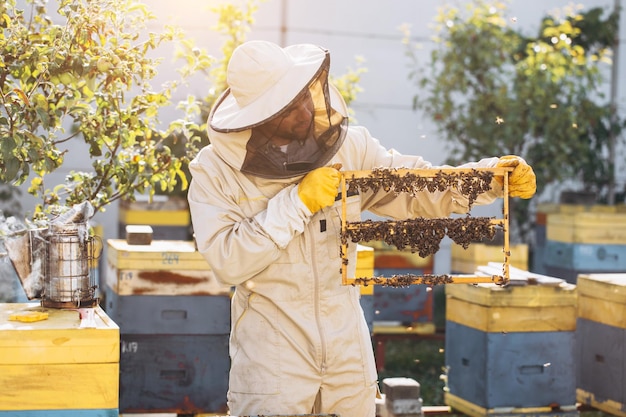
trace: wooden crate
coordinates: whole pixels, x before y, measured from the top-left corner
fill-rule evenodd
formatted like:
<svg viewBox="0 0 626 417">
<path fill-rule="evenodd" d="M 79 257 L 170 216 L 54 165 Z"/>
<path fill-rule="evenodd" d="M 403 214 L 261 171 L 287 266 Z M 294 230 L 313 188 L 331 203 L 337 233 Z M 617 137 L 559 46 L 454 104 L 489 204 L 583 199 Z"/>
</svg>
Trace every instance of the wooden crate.
<svg viewBox="0 0 626 417">
<path fill-rule="evenodd" d="M 534 410 L 538 414 L 555 412 L 568 413 L 576 411 L 576 398 L 574 340 L 576 325 L 576 287 L 561 280 L 557 285 L 534 285 L 501 287 L 494 284 L 462 285 L 446 286 L 446 346 L 447 390 L 445 398 L 446 404 L 466 414 L 473 415 L 491 415 L 505 409 L 514 410 L 516 414 L 527 414 Z"/>
<path fill-rule="evenodd" d="M 577 356 L 578 360 L 577 393 L 577 401 L 614 415 L 626 416 L 626 272 L 616 274 L 581 274 L 578 278 L 578 289 Z"/>
<path fill-rule="evenodd" d="M 125 240 L 109 239 L 107 246 L 106 285 L 120 295 L 218 295 L 230 293 L 230 288 L 219 283 L 202 255 L 196 250 L 194 242 L 190 241 L 162 240 L 153 240 L 150 245 L 128 245 Z"/>
<path fill-rule="evenodd" d="M 108 416 L 117 415 L 119 394 L 119 328 L 100 307 L 93 308 L 93 321 L 81 320 L 79 312 L 75 310 L 46 309 L 48 319 L 32 322 L 9 321 L 11 315 L 41 311 L 40 303 L 9 303 L 0 305 L 0 388 L 0 408 L 12 415 L 22 415 L 71 416 Z"/>
</svg>

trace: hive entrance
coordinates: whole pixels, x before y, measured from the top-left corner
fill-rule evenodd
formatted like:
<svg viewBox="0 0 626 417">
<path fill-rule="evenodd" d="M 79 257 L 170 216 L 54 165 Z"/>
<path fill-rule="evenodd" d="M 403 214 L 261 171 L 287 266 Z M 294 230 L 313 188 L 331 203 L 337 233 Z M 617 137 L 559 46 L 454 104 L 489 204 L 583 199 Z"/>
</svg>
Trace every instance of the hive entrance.
<svg viewBox="0 0 626 417">
<path fill-rule="evenodd" d="M 342 278 L 342 285 L 371 285 L 404 286 L 415 284 L 488 283 L 506 284 L 509 280 L 509 224 L 508 175 L 513 168 L 455 168 L 435 169 L 381 168 L 370 170 L 341 172 L 342 224 L 341 236 Z M 498 228 L 503 230 L 503 266 L 501 275 L 486 276 L 478 275 L 423 275 L 405 274 L 388 277 L 348 277 L 348 244 L 369 241 L 382 241 L 401 250 L 409 250 L 425 257 L 436 253 L 440 248 L 440 242 L 446 236 L 465 248 L 474 242 L 493 238 Z M 461 218 L 421 218 L 397 220 L 347 222 L 347 202 L 348 193 L 358 191 L 381 191 L 397 194 L 406 193 L 414 197 L 420 192 L 436 192 L 454 188 L 469 199 L 470 208 L 481 194 L 491 189 L 492 179 L 497 176 L 502 177 L 503 189 L 503 216 L 499 218 L 465 216 Z"/>
</svg>

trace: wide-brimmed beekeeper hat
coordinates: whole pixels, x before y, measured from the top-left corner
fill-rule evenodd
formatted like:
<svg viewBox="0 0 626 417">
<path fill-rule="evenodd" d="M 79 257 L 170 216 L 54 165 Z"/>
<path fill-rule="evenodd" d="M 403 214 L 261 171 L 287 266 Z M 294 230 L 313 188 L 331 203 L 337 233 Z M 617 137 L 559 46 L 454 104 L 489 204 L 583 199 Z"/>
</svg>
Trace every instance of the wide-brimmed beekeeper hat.
<svg viewBox="0 0 626 417">
<path fill-rule="evenodd" d="M 250 41 L 240 45 L 234 51 L 227 67 L 227 80 L 228 88 L 218 99 L 209 118 L 210 127 L 217 132 L 235 132 L 253 128 L 264 123 L 283 110 L 323 71 L 329 66 L 329 52 L 323 48 L 312 44 L 299 44 L 283 48 L 271 42 L 265 41 Z M 340 112 L 345 114 L 346 105 L 336 88 L 329 85 L 330 105 Z"/>
</svg>

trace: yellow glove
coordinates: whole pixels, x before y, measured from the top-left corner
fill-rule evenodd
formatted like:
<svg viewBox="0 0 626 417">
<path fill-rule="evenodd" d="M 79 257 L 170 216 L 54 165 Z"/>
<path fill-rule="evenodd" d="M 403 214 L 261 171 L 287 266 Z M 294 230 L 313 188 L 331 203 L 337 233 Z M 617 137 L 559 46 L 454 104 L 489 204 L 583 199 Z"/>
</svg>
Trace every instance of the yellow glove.
<svg viewBox="0 0 626 417">
<path fill-rule="evenodd" d="M 515 167 L 509 177 L 509 195 L 513 197 L 519 197 L 525 199 L 531 198 L 536 193 L 536 176 L 531 166 L 527 164 L 523 158 L 513 155 L 508 155 L 500 158 L 497 164 L 497 167 Z M 503 184 L 502 177 L 496 177 L 496 180 L 501 184 Z"/>
<path fill-rule="evenodd" d="M 308 173 L 302 180 L 298 187 L 298 195 L 302 201 L 313 214 L 325 207 L 331 206 L 334 202 L 337 194 L 340 181 L 340 176 L 338 170 L 333 167 L 320 167 Z"/>
</svg>

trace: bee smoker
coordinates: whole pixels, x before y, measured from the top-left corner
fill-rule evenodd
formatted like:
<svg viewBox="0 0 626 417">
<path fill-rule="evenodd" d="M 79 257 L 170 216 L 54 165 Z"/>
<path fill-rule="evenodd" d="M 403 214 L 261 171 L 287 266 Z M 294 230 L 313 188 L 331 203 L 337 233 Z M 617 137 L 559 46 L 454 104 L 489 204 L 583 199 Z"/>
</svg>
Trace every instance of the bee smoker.
<svg viewBox="0 0 626 417">
<path fill-rule="evenodd" d="M 96 238 L 89 235 L 89 226 L 87 220 L 92 212 L 92 207 L 88 204 L 74 206 L 72 211 L 63 214 L 52 221 L 45 227 L 21 230 L 4 239 L 6 249 L 29 300 L 40 299 L 43 307 L 58 308 L 86 308 L 98 306 L 99 301 L 95 296 L 97 286 L 90 266 L 96 258 Z"/>
<path fill-rule="evenodd" d="M 42 302 L 43 307 L 64 308 L 93 307 L 97 305 L 98 301 L 95 297 L 96 286 L 89 267 L 91 261 L 96 258 L 94 254 L 94 238 L 90 236 L 87 223 L 70 223 L 66 224 L 51 224 L 47 240 L 47 270 L 44 276 Z"/>
</svg>

